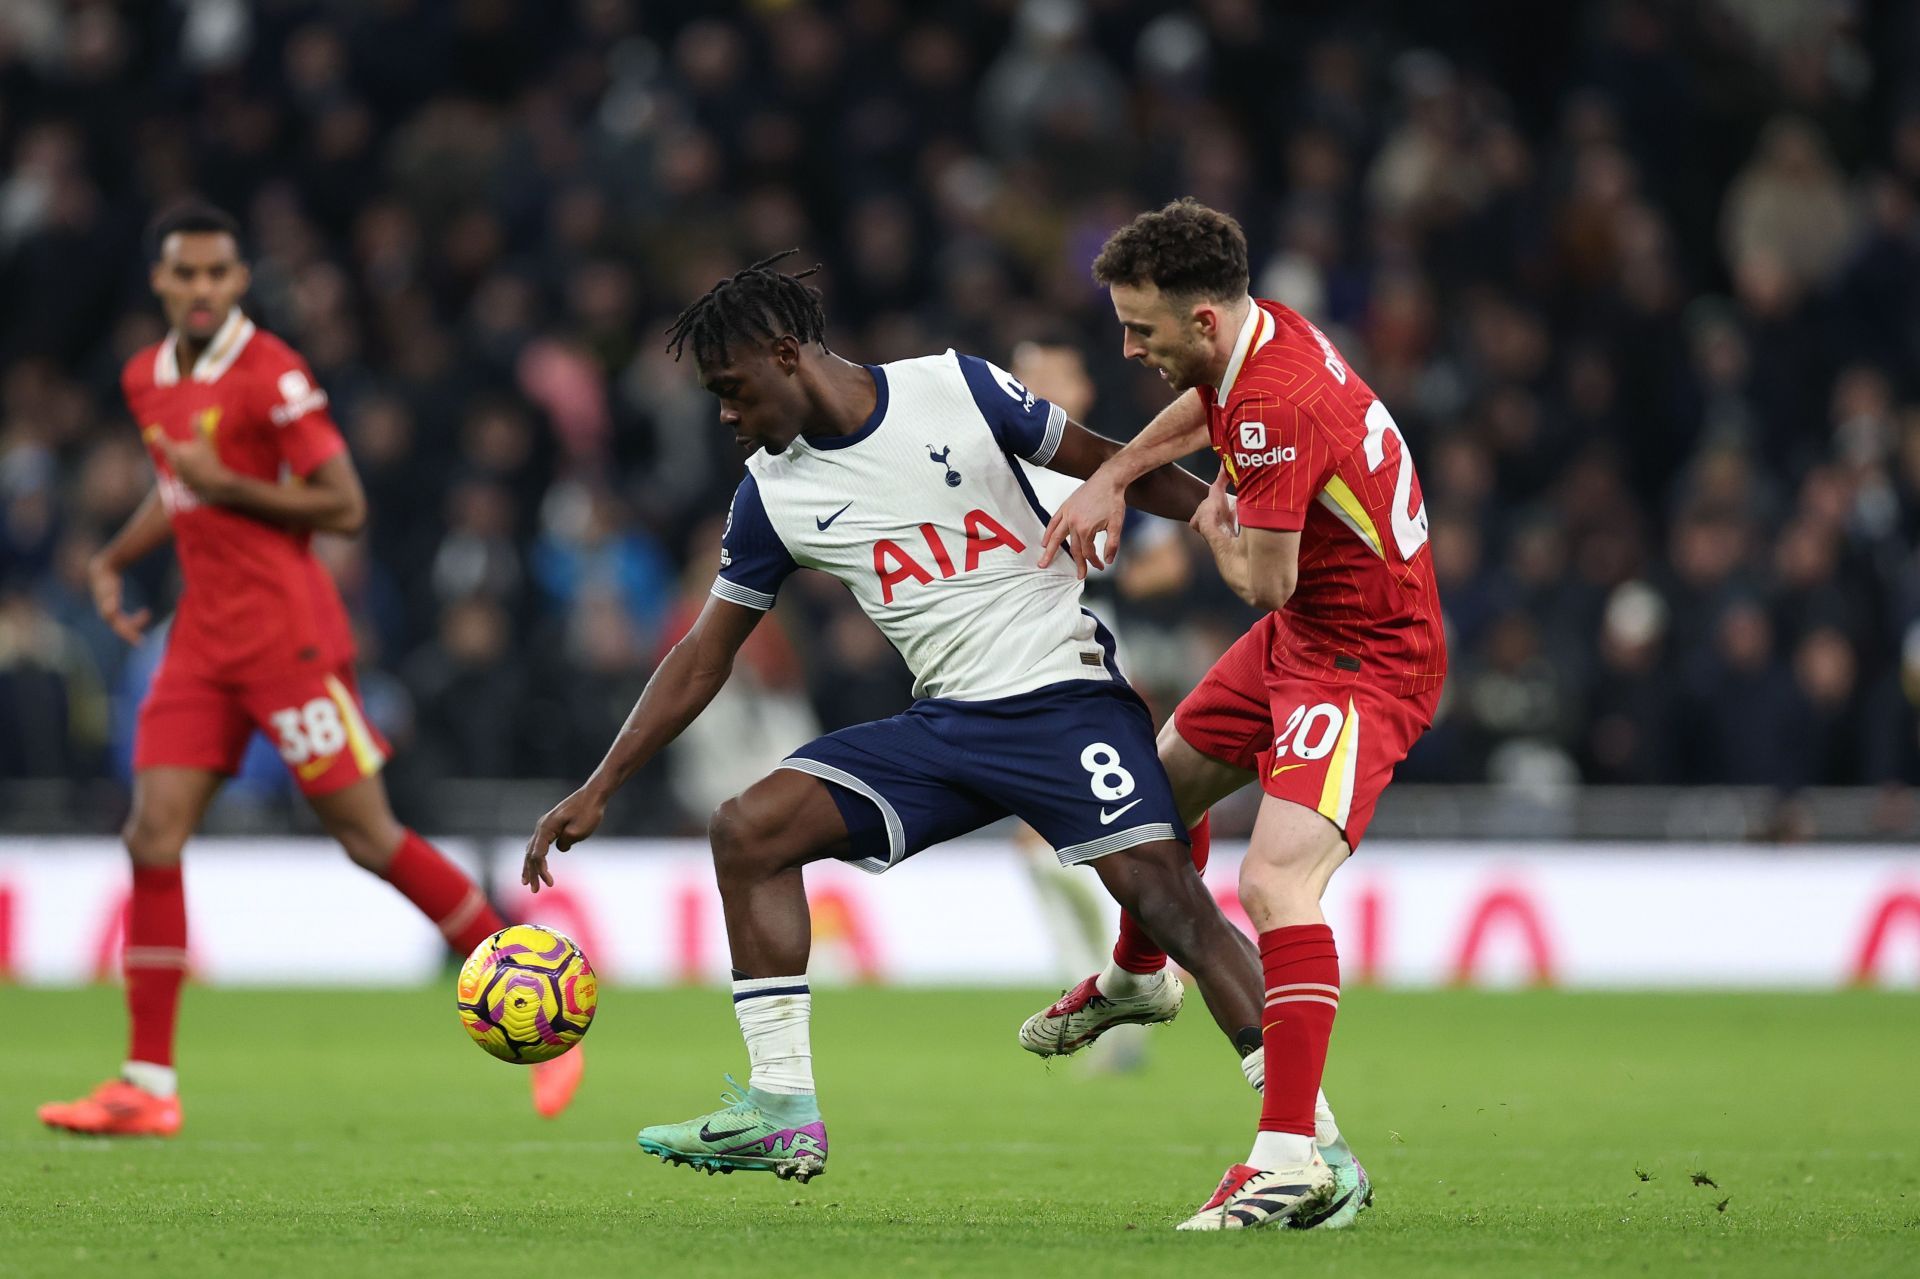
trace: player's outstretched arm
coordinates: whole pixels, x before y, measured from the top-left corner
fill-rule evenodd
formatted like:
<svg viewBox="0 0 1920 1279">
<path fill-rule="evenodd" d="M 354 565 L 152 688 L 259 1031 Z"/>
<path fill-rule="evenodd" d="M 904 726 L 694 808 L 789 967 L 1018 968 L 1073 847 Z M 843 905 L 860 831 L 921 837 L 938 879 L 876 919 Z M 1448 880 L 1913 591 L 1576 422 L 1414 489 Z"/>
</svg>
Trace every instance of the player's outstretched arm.
<svg viewBox="0 0 1920 1279">
<path fill-rule="evenodd" d="M 1197 391 L 1187 391 L 1159 413 L 1137 437 L 1104 461 L 1054 514 L 1046 532 L 1039 561 L 1041 567 L 1050 564 L 1064 543 L 1082 578 L 1090 567 L 1106 567 L 1116 556 L 1129 488 L 1144 476 L 1208 445 L 1206 414 Z M 1101 533 L 1105 534 L 1104 555 L 1095 542 Z"/>
<path fill-rule="evenodd" d="M 363 529 L 368 510 L 361 482 L 349 456 L 344 451 L 331 455 L 307 473 L 302 484 L 280 484 L 242 475 L 224 466 L 211 444 L 203 440 L 179 442 L 160 434 L 155 440 L 174 474 L 203 501 L 274 523 L 351 536 Z"/>
<path fill-rule="evenodd" d="M 149 608 L 128 615 L 123 608 L 123 573 L 172 537 L 171 524 L 156 488 L 151 490 L 119 532 L 90 559 L 88 566 L 89 584 L 96 610 L 114 632 L 127 643 L 137 645 L 152 614 Z"/>
<path fill-rule="evenodd" d="M 564 851 L 595 833 L 613 793 L 697 718 L 725 684 L 738 651 L 765 613 L 712 596 L 687 635 L 671 650 L 654 673 L 599 766 L 579 789 L 543 816 L 528 843 L 521 881 L 535 892 L 554 883 L 546 861 L 550 848 Z"/>
<path fill-rule="evenodd" d="M 1170 462 L 1149 471 L 1128 485 L 1123 496 L 1126 504 L 1154 515 L 1183 522 L 1190 520 L 1207 493 L 1206 483 Z M 1097 434 L 1070 419 L 1066 424 L 1060 443 L 1048 465 L 1049 469 L 1081 479 L 1094 475 L 1100 467 L 1123 450 L 1122 444 Z"/>
</svg>

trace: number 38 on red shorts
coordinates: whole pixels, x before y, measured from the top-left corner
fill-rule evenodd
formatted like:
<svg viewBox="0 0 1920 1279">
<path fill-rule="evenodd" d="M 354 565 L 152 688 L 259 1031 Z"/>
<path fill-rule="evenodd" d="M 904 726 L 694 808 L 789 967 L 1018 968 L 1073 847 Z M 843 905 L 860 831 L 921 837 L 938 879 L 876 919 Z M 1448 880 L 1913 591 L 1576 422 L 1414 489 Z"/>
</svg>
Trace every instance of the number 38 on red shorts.
<svg viewBox="0 0 1920 1279">
<path fill-rule="evenodd" d="M 258 728 L 273 743 L 304 795 L 324 796 L 380 772 L 391 751 L 387 742 L 365 717 L 350 664 L 256 681 L 233 683 L 164 661 L 140 711 L 133 758 L 135 771 L 156 767 L 203 768 L 228 776 L 237 770 L 253 732 Z"/>
</svg>

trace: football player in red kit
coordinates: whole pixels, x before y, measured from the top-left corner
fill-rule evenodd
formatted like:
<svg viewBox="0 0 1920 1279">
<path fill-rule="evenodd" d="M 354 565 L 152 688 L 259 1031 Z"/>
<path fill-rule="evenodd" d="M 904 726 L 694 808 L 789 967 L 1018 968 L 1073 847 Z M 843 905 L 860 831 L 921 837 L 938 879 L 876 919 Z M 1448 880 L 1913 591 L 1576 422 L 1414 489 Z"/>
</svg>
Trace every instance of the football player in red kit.
<svg viewBox="0 0 1920 1279">
<path fill-rule="evenodd" d="M 471 877 L 393 816 L 380 774 L 390 748 L 364 715 L 355 683 L 350 625 L 335 586 L 308 546 L 313 531 L 356 534 L 367 517 L 363 490 L 322 391 L 299 354 L 246 318 L 239 304 L 250 283 L 235 221 L 217 209 L 193 204 L 156 222 L 150 280 L 171 328 L 165 340 L 132 356 L 122 372 L 123 395 L 156 467 L 157 486 L 89 567 L 95 603 L 102 617 L 129 643 L 139 642 L 150 611 L 128 614 L 122 602 L 122 571 L 172 539 L 185 583 L 160 667 L 140 709 L 135 742 L 132 810 L 123 832 L 134 878 L 123 955 L 132 1044 L 122 1073 L 79 1101 L 41 1106 L 38 1116 L 51 1127 L 107 1135 L 172 1135 L 182 1125 L 173 1058 L 178 999 L 187 964 L 187 925 L 181 866 L 182 848 L 257 729 L 273 741 L 322 824 L 356 863 L 391 882 L 463 955 L 503 923 Z M 577 1051 L 535 1069 L 535 1102 L 542 1113 L 559 1113 L 578 1084 Z"/>
<path fill-rule="evenodd" d="M 1082 570 L 1112 558 L 1124 516 L 1122 493 L 1136 475 L 1205 447 L 1219 456 L 1221 474 L 1191 523 L 1206 538 L 1226 583 L 1266 615 L 1219 659 L 1163 730 L 1158 749 L 1190 826 L 1218 799 L 1255 780 L 1264 792 L 1238 888 L 1256 929 L 1267 997 L 1263 1031 L 1265 1089 L 1259 1128 L 1249 1159 L 1231 1166 L 1212 1197 L 1181 1229 L 1206 1230 L 1317 1222 L 1356 1211 L 1369 1188 L 1336 1176 L 1316 1146 L 1315 1107 L 1341 987 L 1334 941 L 1319 902 L 1331 875 L 1357 846 L 1394 768 L 1432 721 L 1446 669 L 1445 641 L 1420 488 L 1406 444 L 1390 413 L 1319 330 L 1287 306 L 1250 297 L 1246 242 L 1235 220 L 1188 199 L 1137 217 L 1109 240 L 1093 266 L 1125 331 L 1124 354 L 1159 372 L 1179 397 L 1061 507 L 1048 531 L 1045 561 L 1064 544 Z"/>
</svg>

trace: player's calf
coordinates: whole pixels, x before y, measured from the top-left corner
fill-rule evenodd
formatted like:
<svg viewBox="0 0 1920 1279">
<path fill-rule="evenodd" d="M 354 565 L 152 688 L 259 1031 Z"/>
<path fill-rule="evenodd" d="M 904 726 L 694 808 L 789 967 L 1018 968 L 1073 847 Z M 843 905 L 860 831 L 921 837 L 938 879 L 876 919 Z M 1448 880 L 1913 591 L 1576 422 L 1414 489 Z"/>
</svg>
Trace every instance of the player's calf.
<svg viewBox="0 0 1920 1279">
<path fill-rule="evenodd" d="M 1163 969 L 1168 959 L 1166 952 L 1131 913 L 1121 910 L 1118 935 L 1104 977 L 1106 986 L 1123 985 L 1129 975 L 1149 976 Z M 1190 858 L 1196 872 L 1203 876 L 1210 860 L 1211 840 L 1210 816 L 1204 814 L 1189 826 L 1189 844 Z"/>
<path fill-rule="evenodd" d="M 1247 962 L 1240 939 L 1193 869 L 1185 846 L 1173 841 L 1159 841 L 1112 853 L 1093 863 L 1110 893 L 1195 978 L 1218 1025 L 1231 1041 L 1238 1042 L 1246 1032 L 1259 1026 L 1262 992 L 1256 973 Z"/>
<path fill-rule="evenodd" d="M 844 853 L 847 827 L 825 782 L 806 774 L 783 768 L 717 807 L 709 822 L 709 839 L 726 922 L 729 950 L 737 970 L 753 973 L 805 973 L 812 931 L 801 867 L 813 861 Z"/>
</svg>

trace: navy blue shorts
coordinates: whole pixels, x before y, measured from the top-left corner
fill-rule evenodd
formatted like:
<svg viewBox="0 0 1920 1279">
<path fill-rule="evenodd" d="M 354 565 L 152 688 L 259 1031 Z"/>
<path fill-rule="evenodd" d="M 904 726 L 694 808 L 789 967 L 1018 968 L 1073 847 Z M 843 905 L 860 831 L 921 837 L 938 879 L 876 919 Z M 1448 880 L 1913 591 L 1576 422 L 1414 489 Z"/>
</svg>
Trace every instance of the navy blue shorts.
<svg viewBox="0 0 1920 1279">
<path fill-rule="evenodd" d="M 922 698 L 899 715 L 837 731 L 802 746 L 780 765 L 826 780 L 852 836 L 850 863 L 876 874 L 924 849 L 1011 815 L 1025 821 L 1053 846 L 1062 864 L 1075 864 L 1152 841 L 1188 838 L 1156 751 L 1155 728 L 1146 707 L 1125 683 L 1068 681 L 1014 697 L 977 702 Z"/>
</svg>

